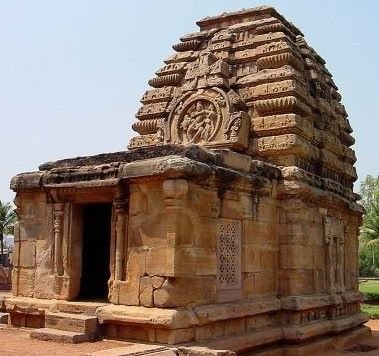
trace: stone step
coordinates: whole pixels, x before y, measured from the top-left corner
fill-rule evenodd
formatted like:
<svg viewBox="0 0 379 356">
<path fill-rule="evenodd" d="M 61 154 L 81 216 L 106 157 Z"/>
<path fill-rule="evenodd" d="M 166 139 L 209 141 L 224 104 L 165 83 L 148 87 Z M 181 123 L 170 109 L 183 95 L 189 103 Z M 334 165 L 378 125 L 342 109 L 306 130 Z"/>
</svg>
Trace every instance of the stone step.
<svg viewBox="0 0 379 356">
<path fill-rule="evenodd" d="M 45 327 L 48 328 L 85 334 L 90 335 L 96 335 L 98 331 L 99 326 L 97 317 L 80 314 L 58 313 L 46 312 L 45 317 Z"/>
<path fill-rule="evenodd" d="M 82 333 L 61 330 L 48 328 L 42 328 L 38 329 L 30 331 L 30 338 L 35 339 L 46 341 L 51 341 L 65 343 L 79 343 L 89 341 L 94 339 L 94 335 L 90 335 Z"/>
<path fill-rule="evenodd" d="M 71 302 L 63 301 L 58 301 L 55 307 L 57 312 L 75 314 L 83 314 L 90 315 L 94 316 L 98 307 L 100 307 L 108 304 L 110 303 L 92 302 L 75 302 L 69 301 Z"/>
<path fill-rule="evenodd" d="M 9 318 L 9 313 L 0 312 L 0 324 L 8 324 Z"/>
<path fill-rule="evenodd" d="M 126 346 L 103 350 L 92 352 L 85 354 L 85 356 L 176 356 L 178 355 L 176 351 L 178 349 L 170 348 L 161 345 L 147 344 L 143 344 L 133 343 Z M 209 356 L 214 356 L 213 354 Z"/>
</svg>

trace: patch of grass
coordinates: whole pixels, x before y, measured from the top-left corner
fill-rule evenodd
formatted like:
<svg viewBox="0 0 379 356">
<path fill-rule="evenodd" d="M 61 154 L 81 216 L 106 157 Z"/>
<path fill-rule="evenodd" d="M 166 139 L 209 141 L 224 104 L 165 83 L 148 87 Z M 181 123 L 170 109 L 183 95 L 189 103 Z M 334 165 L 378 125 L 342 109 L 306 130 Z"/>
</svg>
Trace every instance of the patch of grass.
<svg viewBox="0 0 379 356">
<path fill-rule="evenodd" d="M 359 284 L 359 288 L 362 293 L 378 293 L 379 295 L 379 280 L 361 280 Z"/>
<path fill-rule="evenodd" d="M 363 311 L 369 314 L 371 319 L 379 319 L 379 305 L 363 304 L 362 305 L 362 311 Z"/>
<path fill-rule="evenodd" d="M 379 281 L 375 280 L 362 280 L 359 284 L 359 288 L 360 290 L 363 294 L 366 301 L 378 301 L 379 303 Z"/>
</svg>

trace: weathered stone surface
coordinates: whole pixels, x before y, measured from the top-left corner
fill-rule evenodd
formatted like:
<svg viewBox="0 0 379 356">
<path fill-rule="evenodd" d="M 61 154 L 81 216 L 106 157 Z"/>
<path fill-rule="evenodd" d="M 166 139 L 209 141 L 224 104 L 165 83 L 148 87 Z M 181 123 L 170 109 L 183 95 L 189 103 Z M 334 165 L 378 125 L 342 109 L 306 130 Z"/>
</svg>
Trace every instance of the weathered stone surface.
<svg viewBox="0 0 379 356">
<path fill-rule="evenodd" d="M 206 347 L 197 346 L 194 346 L 190 347 L 178 347 L 178 350 L 179 356 L 234 356 L 237 355 L 233 352 L 229 350 L 216 350 L 210 349 Z"/>
<path fill-rule="evenodd" d="M 204 276 L 200 276 L 197 278 L 183 278 L 167 279 L 161 288 L 154 290 L 154 305 L 160 307 L 168 308 L 190 306 L 215 302 L 216 287 L 215 278 Z"/>
<path fill-rule="evenodd" d="M 79 343 L 89 341 L 94 339 L 83 333 L 80 333 L 60 330 L 56 329 L 44 328 L 39 328 L 41 329 L 32 330 L 29 336 L 33 339 L 66 343 Z"/>
<path fill-rule="evenodd" d="M 191 310 L 179 309 L 178 310 L 172 309 L 149 308 L 121 305 L 106 305 L 97 309 L 96 314 L 101 324 L 102 323 L 106 323 L 114 321 L 118 323 L 123 323 L 128 324 L 132 323 L 143 324 L 147 324 L 156 327 L 160 326 L 166 328 L 177 329 L 188 328 L 196 325 L 198 321 L 195 315 Z"/>
<path fill-rule="evenodd" d="M 186 329 L 180 329 L 172 330 L 158 329 L 156 332 L 156 341 L 160 343 L 173 345 L 177 344 L 186 343 L 193 341 L 195 338 L 195 332 L 194 328 L 190 328 Z"/>
<path fill-rule="evenodd" d="M 357 234 L 363 212 L 352 189 L 356 176 L 352 132 L 341 98 L 323 59 L 306 43 L 301 32 L 271 7 L 258 7 L 199 20 L 200 31 L 183 36 L 164 65 L 148 83 L 155 88 L 144 92 L 133 128 L 139 135 L 131 139 L 128 151 L 73 158 L 42 164 L 37 172 L 19 174 L 12 180 L 11 187 L 17 194 L 15 201 L 19 221 L 15 228 L 15 243 L 12 298 L 4 302 L 12 325 L 55 328 L 39 331 L 39 338 L 72 341 L 95 336 L 98 319 L 105 336 L 118 339 L 136 339 L 144 342 L 172 344 L 196 342 L 207 348 L 171 349 L 150 349 L 145 352 L 165 356 L 186 354 L 223 355 L 257 351 L 269 344 L 284 345 L 277 351 L 288 355 L 314 351 L 332 343 L 325 336 L 339 333 L 354 334 L 367 319 L 360 311 L 360 297 L 357 286 Z M 102 302 L 89 304 L 80 299 L 100 297 L 87 291 L 94 285 L 101 293 Z M 104 209 L 101 214 L 87 213 L 91 209 Z"/>
<path fill-rule="evenodd" d="M 58 313 L 51 313 L 49 312 L 45 314 L 45 326 L 48 328 L 63 330 L 81 333 L 88 334 L 96 334 L 98 329 L 98 322 L 97 317 L 84 315 L 80 314 Z"/>
<path fill-rule="evenodd" d="M 121 347 L 109 349 L 93 352 L 86 354 L 86 356 L 137 356 L 146 354 L 157 355 L 162 352 L 162 356 L 170 356 L 165 354 L 163 354 L 171 349 L 157 345 L 132 344 L 125 347 Z"/>
</svg>

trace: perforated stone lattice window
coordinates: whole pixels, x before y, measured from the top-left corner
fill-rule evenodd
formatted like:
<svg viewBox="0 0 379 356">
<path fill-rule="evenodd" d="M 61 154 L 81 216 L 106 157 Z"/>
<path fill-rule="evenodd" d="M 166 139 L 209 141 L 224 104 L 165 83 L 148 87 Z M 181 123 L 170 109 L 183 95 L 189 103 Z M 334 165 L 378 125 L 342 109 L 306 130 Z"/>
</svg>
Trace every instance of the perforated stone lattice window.
<svg viewBox="0 0 379 356">
<path fill-rule="evenodd" d="M 218 268 L 218 287 L 221 289 L 237 289 L 241 287 L 241 225 L 240 221 L 228 219 L 222 219 L 218 225 L 218 242 L 217 246 Z"/>
</svg>

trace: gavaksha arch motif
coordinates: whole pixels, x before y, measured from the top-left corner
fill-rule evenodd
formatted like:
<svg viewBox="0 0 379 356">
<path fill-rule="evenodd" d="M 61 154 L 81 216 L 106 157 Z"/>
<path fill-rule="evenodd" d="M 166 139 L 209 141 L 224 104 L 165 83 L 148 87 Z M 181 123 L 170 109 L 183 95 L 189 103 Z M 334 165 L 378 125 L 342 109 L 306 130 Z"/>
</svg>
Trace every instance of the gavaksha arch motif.
<svg viewBox="0 0 379 356">
<path fill-rule="evenodd" d="M 185 144 L 200 144 L 207 147 L 214 147 L 223 146 L 232 147 L 237 150 L 246 148 L 248 144 L 249 126 L 249 118 L 242 112 L 238 111 L 234 112 L 230 112 L 234 107 L 231 99 L 237 94 L 231 92 L 227 94 L 224 91 L 217 88 L 211 89 L 200 89 L 195 92 L 191 92 L 187 93 L 178 99 L 173 105 L 167 121 L 164 125 L 164 143 Z"/>
</svg>

